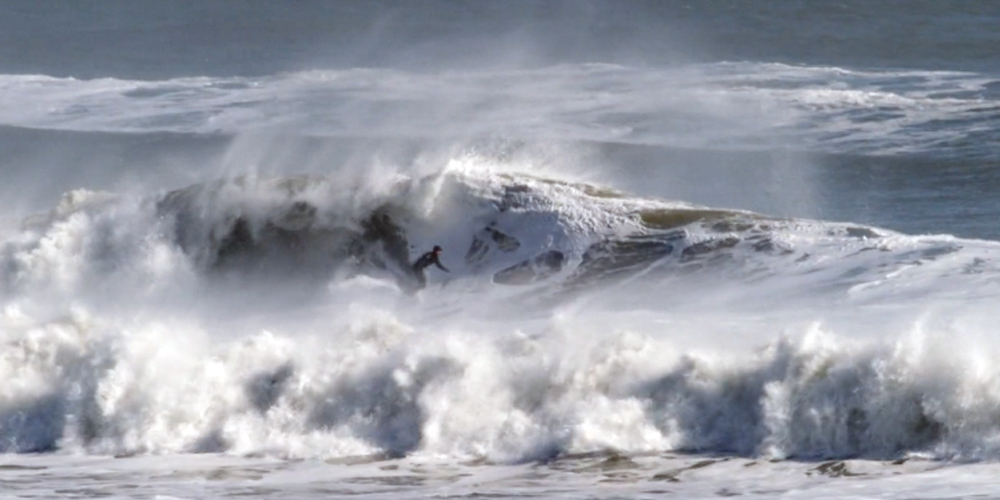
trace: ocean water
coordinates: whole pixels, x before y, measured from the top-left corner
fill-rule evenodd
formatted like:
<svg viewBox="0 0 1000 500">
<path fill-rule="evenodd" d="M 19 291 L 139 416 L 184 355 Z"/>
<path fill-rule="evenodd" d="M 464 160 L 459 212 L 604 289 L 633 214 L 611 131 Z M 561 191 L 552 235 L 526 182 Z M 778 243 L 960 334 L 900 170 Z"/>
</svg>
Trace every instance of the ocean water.
<svg viewBox="0 0 1000 500">
<path fill-rule="evenodd" d="M 1000 462 L 1000 343 L 997 333 L 1000 274 L 1000 3 L 975 1 L 569 2 L 67 2 L 13 0 L 0 10 L 0 498 L 324 498 L 529 497 L 962 498 L 996 495 Z M 419 290 L 408 264 L 436 244 L 449 271 L 427 269 L 427 287 Z"/>
</svg>

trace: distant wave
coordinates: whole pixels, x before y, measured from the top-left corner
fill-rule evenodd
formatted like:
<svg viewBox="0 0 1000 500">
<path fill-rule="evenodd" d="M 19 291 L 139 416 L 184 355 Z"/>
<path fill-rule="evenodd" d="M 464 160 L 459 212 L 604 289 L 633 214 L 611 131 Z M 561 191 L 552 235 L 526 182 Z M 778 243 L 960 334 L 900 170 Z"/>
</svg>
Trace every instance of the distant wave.
<svg viewBox="0 0 1000 500">
<path fill-rule="evenodd" d="M 20 104 L 0 108 L 0 123 L 12 126 L 68 130 L 140 133 L 159 132 L 234 134 L 261 129 L 325 136 L 424 137 L 464 137 L 500 134 L 527 139 L 581 140 L 713 149 L 752 149 L 787 148 L 831 153 L 898 154 L 932 154 L 936 156 L 993 157 L 984 144 L 993 142 L 998 115 L 995 75 L 956 72 L 797 66 L 763 62 L 703 64 L 663 69 L 639 68 L 606 64 L 571 64 L 528 70 L 448 72 L 426 74 L 384 69 L 357 69 L 299 72 L 256 77 L 192 77 L 158 81 L 105 79 L 83 80 L 26 75 L 0 75 L 0 90 Z"/>
</svg>

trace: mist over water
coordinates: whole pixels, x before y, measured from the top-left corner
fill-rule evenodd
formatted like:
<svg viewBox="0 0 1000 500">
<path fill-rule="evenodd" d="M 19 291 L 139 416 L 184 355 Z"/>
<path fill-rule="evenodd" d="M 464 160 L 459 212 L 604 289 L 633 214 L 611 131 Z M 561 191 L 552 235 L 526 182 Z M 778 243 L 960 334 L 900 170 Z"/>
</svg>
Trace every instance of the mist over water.
<svg viewBox="0 0 1000 500">
<path fill-rule="evenodd" d="M 12 2 L 0 8 L 0 451 L 0 475 L 15 497 L 66 491 L 174 497 L 277 496 L 476 494 L 662 495 L 664 485 L 693 498 L 724 494 L 842 496 L 838 483 L 863 480 L 879 495 L 901 499 L 919 490 L 956 498 L 987 490 L 998 453 L 996 302 L 999 270 L 995 199 L 999 71 L 995 63 L 997 9 L 985 3 L 886 2 L 879 17 L 863 2 L 770 4 L 655 2 L 313 2 L 249 6 L 213 1 L 195 4 Z M 445 250 L 422 290 L 409 264 L 436 244 Z"/>
</svg>

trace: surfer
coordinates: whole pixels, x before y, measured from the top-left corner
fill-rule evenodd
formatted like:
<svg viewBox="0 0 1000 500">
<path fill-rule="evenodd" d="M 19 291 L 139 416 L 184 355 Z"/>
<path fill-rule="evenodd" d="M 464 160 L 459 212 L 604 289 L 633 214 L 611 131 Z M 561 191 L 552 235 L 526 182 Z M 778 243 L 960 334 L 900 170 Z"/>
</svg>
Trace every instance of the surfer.
<svg viewBox="0 0 1000 500">
<path fill-rule="evenodd" d="M 435 265 L 440 269 L 446 272 L 451 272 L 439 262 L 439 257 L 443 250 L 440 246 L 435 245 L 432 250 L 424 254 L 412 264 L 412 271 L 417 285 L 416 289 L 423 289 L 426 285 L 425 269 L 431 265 Z"/>
</svg>

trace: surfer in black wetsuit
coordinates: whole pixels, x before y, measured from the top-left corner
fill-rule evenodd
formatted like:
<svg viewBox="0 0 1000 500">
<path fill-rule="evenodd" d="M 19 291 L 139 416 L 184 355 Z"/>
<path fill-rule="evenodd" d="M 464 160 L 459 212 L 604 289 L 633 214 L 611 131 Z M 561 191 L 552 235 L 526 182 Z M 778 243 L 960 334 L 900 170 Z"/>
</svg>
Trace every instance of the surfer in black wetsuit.
<svg viewBox="0 0 1000 500">
<path fill-rule="evenodd" d="M 419 289 L 426 287 L 426 282 L 425 269 L 431 265 L 435 265 L 440 269 L 446 272 L 451 272 L 439 262 L 439 257 L 443 250 L 440 246 L 434 246 L 432 251 L 425 253 L 412 264 L 412 271 L 417 284 L 416 288 Z"/>
</svg>

